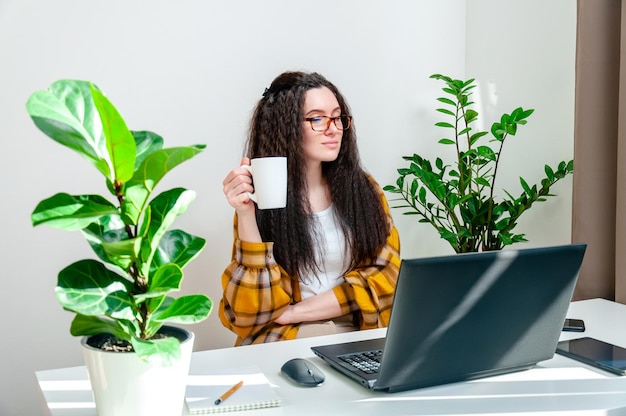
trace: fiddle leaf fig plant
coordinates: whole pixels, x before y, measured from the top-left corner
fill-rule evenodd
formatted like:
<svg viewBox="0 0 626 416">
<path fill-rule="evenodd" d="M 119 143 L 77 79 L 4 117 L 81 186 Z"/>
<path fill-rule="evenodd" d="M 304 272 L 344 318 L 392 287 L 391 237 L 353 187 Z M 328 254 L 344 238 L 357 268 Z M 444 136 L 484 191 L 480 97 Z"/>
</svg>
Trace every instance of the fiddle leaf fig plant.
<svg viewBox="0 0 626 416">
<path fill-rule="evenodd" d="M 446 131 L 446 135 L 439 140 L 440 144 L 453 147 L 456 160 L 450 165 L 438 156 L 433 162 L 417 154 L 402 157 L 409 165 L 396 170 L 399 175 L 395 184 L 385 186 L 383 190 L 400 196 L 392 200 L 405 202 L 392 208 L 405 208 L 404 214 L 419 216 L 419 222 L 430 223 L 457 253 L 496 250 L 515 243 L 527 241 L 524 234 L 514 231 L 520 216 L 532 207 L 535 202 L 545 201 L 547 197 L 554 196 L 550 191 L 553 185 L 573 172 L 573 160 L 559 162 L 554 168 L 546 164 L 544 168 L 545 176 L 538 184 L 532 186 L 520 176 L 521 193 L 516 197 L 504 189 L 505 196 L 497 201 L 496 178 L 501 167 L 503 146 L 508 138 L 516 135 L 519 126 L 526 124 L 534 109 L 515 108 L 510 114 L 503 114 L 499 120 L 493 123 L 489 132 L 473 130 L 479 114 L 473 107 L 471 96 L 476 86 L 473 79 L 459 80 L 435 73 L 431 78 L 441 81 L 445 84 L 442 90 L 447 95 L 437 99 L 443 106 L 436 110 L 448 118 L 435 124 Z M 483 143 L 488 139 L 493 146 Z"/>
<path fill-rule="evenodd" d="M 163 324 L 192 324 L 208 318 L 213 302 L 204 293 L 175 297 L 171 294 L 180 290 L 183 279 L 183 267 L 200 253 L 206 240 L 183 231 L 170 228 L 178 216 L 184 213 L 195 197 L 195 192 L 182 188 L 169 189 L 151 198 L 157 184 L 173 168 L 200 153 L 206 146 L 200 145 L 164 148 L 162 137 L 150 131 L 129 131 L 125 121 L 107 97 L 92 83 L 79 80 L 59 80 L 47 89 L 33 93 L 26 104 L 27 110 L 36 126 L 51 139 L 81 155 L 104 176 L 101 186 L 107 197 L 97 194 L 71 195 L 67 193 L 58 193 L 40 202 L 31 215 L 33 226 L 44 225 L 64 230 L 81 232 L 99 259 L 84 259 L 71 264 L 59 272 L 56 290 L 57 301 L 67 310 L 76 313 L 69 332 L 75 336 L 88 336 L 104 333 L 112 334 L 132 349 L 145 361 L 160 365 L 170 365 L 180 358 L 180 342 L 176 337 L 158 336 Z"/>
</svg>

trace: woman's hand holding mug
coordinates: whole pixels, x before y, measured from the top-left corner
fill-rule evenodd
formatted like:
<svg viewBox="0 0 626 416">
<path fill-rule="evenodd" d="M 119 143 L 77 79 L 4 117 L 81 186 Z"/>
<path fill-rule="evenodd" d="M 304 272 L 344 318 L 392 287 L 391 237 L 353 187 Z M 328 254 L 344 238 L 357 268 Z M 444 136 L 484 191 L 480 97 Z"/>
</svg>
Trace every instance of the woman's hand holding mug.
<svg viewBox="0 0 626 416">
<path fill-rule="evenodd" d="M 243 158 L 241 167 L 231 171 L 223 181 L 223 191 L 229 203 L 240 214 L 254 209 L 251 200 L 255 202 L 259 209 L 269 209 L 282 208 L 286 207 L 287 191 L 287 157 L 264 157 L 251 159 Z"/>
<path fill-rule="evenodd" d="M 259 209 L 268 209 L 285 208 L 287 199 L 287 157 L 270 157 L 256 158 L 252 159 L 250 165 L 244 164 L 240 167 L 249 171 L 252 177 L 254 191 L 247 193 L 249 198 L 256 202 Z"/>
</svg>

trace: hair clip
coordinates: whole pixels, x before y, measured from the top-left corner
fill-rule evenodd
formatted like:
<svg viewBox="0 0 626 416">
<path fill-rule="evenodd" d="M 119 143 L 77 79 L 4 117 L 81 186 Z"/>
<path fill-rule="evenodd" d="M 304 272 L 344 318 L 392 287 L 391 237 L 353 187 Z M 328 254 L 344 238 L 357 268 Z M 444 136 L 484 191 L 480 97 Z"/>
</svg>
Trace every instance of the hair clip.
<svg viewBox="0 0 626 416">
<path fill-rule="evenodd" d="M 267 99 L 268 104 L 272 105 L 274 102 L 274 95 L 273 93 L 269 88 L 265 88 L 263 95 L 263 98 Z"/>
</svg>

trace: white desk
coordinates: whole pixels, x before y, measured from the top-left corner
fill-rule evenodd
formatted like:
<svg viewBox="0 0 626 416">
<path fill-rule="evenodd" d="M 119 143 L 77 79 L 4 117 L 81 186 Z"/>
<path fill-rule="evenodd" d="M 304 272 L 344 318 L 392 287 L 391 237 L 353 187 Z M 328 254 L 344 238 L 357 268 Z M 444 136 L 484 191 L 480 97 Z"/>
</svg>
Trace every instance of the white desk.
<svg viewBox="0 0 626 416">
<path fill-rule="evenodd" d="M 384 336 L 385 329 L 357 332 L 269 344 L 212 350 L 193 353 L 190 375 L 232 367 L 240 367 L 254 364 L 261 368 L 284 401 L 282 407 L 245 412 L 233 412 L 232 415 L 360 415 L 490 415 L 505 414 L 510 416 L 526 413 L 558 415 L 626 415 L 626 378 L 612 375 L 558 355 L 530 370 L 502 376 L 392 394 L 371 392 L 336 372 L 311 352 L 310 347 L 338 341 L 355 340 Z M 80 416 L 96 415 L 85 367 L 73 367 L 62 369 L 42 371 L 36 373 L 50 416 Z M 589 336 L 626 347 L 626 306 L 600 299 L 572 302 L 567 317 L 585 319 L 586 333 L 563 333 L 561 339 Z M 287 360 L 296 357 L 307 358 L 316 363 L 327 375 L 324 385 L 312 388 L 294 386 L 280 374 L 280 367 Z"/>
</svg>

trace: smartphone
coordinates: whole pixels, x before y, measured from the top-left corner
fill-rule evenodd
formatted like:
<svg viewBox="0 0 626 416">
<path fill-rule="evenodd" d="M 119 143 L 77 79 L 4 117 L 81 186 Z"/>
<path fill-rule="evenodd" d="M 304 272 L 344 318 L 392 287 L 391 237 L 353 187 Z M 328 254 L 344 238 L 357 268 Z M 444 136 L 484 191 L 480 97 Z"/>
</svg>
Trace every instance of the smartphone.
<svg viewBox="0 0 626 416">
<path fill-rule="evenodd" d="M 582 332 L 586 331 L 585 330 L 585 325 L 583 320 L 579 319 L 569 319 L 571 318 L 565 319 L 565 320 L 563 328 L 563 331 Z"/>
<path fill-rule="evenodd" d="M 614 345 L 588 337 L 566 341 L 562 341 L 558 343 L 556 352 L 560 354 L 618 375 L 626 375 L 626 349 L 618 346 Z"/>
</svg>

